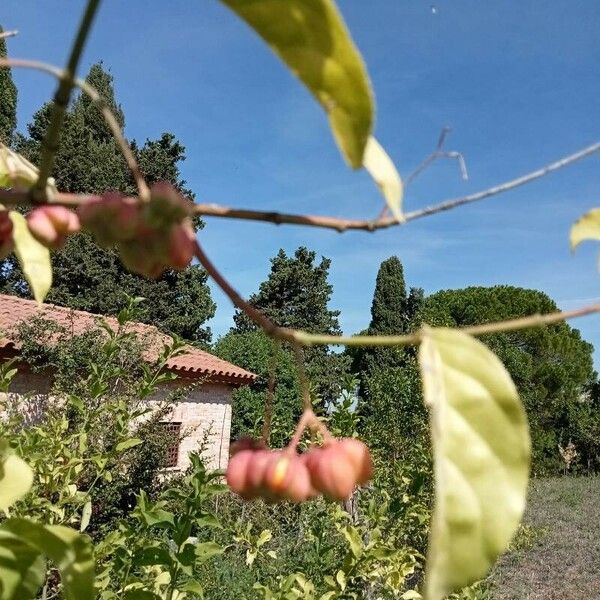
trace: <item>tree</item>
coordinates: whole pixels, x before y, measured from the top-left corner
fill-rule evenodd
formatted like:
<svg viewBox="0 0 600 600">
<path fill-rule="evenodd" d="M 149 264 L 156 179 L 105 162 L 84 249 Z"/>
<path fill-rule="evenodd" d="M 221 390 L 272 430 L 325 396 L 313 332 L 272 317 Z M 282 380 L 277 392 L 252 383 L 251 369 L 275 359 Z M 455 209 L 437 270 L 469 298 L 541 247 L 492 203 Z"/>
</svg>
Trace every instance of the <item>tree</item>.
<svg viewBox="0 0 600 600">
<path fill-rule="evenodd" d="M 230 332 L 217 342 L 214 349 L 215 353 L 222 358 L 253 372 L 259 377 L 251 386 L 244 386 L 235 391 L 233 395 L 232 422 L 231 434 L 234 440 L 244 435 L 258 436 L 261 432 L 270 371 L 274 349 L 273 343 L 263 331 L 257 330 L 239 333 Z M 277 358 L 273 404 L 273 417 L 270 440 L 273 445 L 282 445 L 286 443 L 302 410 L 297 373 L 293 353 L 288 349 L 280 349 Z"/>
<path fill-rule="evenodd" d="M 426 416 L 420 390 L 418 369 L 412 349 L 402 347 L 358 348 L 353 353 L 353 371 L 358 375 L 360 383 L 358 409 L 361 416 L 361 431 L 371 446 L 386 456 L 397 458 L 403 456 L 407 465 L 410 461 L 407 455 L 407 448 L 413 448 L 417 439 L 424 439 Z M 407 333 L 412 329 L 415 312 L 422 301 L 423 291 L 419 288 L 412 288 L 407 296 L 403 265 L 396 255 L 381 262 L 377 275 L 371 310 L 371 321 L 365 335 L 398 335 Z"/>
<path fill-rule="evenodd" d="M 16 112 L 17 104 L 17 90 L 12 78 L 11 70 L 3 68 L 0 71 L 0 142 L 10 146 L 17 123 L 17 116 Z M 6 40 L 0 37 L 0 58 L 5 58 L 7 55 Z M 2 26 L 0 26 L 0 33 L 4 32 Z"/>
<path fill-rule="evenodd" d="M 260 310 L 279 326 L 306 330 L 310 332 L 337 335 L 341 333 L 338 317 L 339 311 L 329 309 L 328 306 L 332 292 L 332 287 L 328 282 L 328 274 L 331 261 L 324 257 L 315 265 L 316 253 L 300 246 L 292 256 L 288 256 L 282 248 L 271 261 L 271 270 L 267 279 L 259 285 L 259 291 L 251 296 L 249 300 L 251 304 Z M 315 347 L 306 349 L 305 355 L 308 374 L 317 392 L 325 402 L 334 400 L 339 392 L 341 376 L 347 371 L 349 361 L 344 355 L 333 353 L 325 347 Z M 238 333 L 257 330 L 255 324 L 242 311 L 237 311 L 234 317 L 235 326 L 231 331 Z"/>
<path fill-rule="evenodd" d="M 558 450 L 558 444 L 566 445 L 572 440 L 580 454 L 580 461 L 585 465 L 598 448 L 590 444 L 584 428 L 594 429 L 584 414 L 600 422 L 600 414 L 593 415 L 589 405 L 594 401 L 594 394 L 589 392 L 596 380 L 592 358 L 593 346 L 581 338 L 579 331 L 562 322 L 543 328 L 534 328 L 485 336 L 481 338 L 502 360 L 519 391 L 529 416 L 533 444 L 534 468 L 537 472 L 561 470 L 561 460 Z M 557 311 L 557 306 L 553 300 L 540 291 L 509 286 L 471 287 L 463 289 L 440 291 L 425 300 L 419 319 L 431 325 L 457 327 L 521 317 L 537 313 L 542 314 Z"/>
<path fill-rule="evenodd" d="M 99 248 L 87 233 L 70 237 L 65 247 L 53 255 L 53 286 L 47 301 L 64 306 L 101 314 L 117 314 L 125 304 L 125 295 L 144 297 L 153 300 L 144 304 L 140 313 L 140 319 L 170 333 L 204 344 L 210 342 L 210 329 L 203 324 L 214 315 L 215 306 L 211 298 L 205 271 L 199 266 L 191 266 L 182 272 L 168 271 L 155 282 L 126 271 L 114 251 Z M 107 190 L 118 190 L 133 194 L 136 188 L 124 160 L 101 114 L 86 96 L 80 95 L 67 113 L 53 175 L 60 190 L 71 192 L 101 193 Z M 172 133 L 164 133 L 158 140 L 147 140 L 141 147 L 131 142 L 149 184 L 159 181 L 169 181 L 189 196 L 193 196 L 181 178 L 178 164 L 185 159 L 185 149 Z M 28 127 L 29 137 L 19 136 L 16 141 L 17 149 L 33 162 L 38 161 L 50 114 L 50 105 L 46 104 L 37 112 Z M 122 127 L 124 123 L 123 112 L 115 99 L 112 77 L 100 63 L 91 67 L 87 80 L 106 99 Z M 28 296 L 29 291 L 14 257 L 9 257 L 3 263 L 0 272 L 0 289 L 6 293 Z M 202 223 L 197 221 L 196 226 L 201 227 Z"/>
</svg>

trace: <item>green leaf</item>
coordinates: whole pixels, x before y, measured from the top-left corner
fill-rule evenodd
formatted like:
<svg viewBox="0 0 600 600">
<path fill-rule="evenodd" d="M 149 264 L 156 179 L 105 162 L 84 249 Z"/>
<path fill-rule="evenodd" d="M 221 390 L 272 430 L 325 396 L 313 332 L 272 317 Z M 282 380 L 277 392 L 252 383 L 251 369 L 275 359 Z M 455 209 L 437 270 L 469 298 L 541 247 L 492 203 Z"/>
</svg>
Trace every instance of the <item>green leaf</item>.
<svg viewBox="0 0 600 600">
<path fill-rule="evenodd" d="M 33 472 L 26 462 L 17 456 L 11 453 L 2 458 L 2 467 L 0 473 L 0 510 L 7 511 L 12 504 L 27 494 L 31 487 L 33 480 Z"/>
<path fill-rule="evenodd" d="M 363 545 L 361 537 L 357 529 L 351 526 L 347 526 L 342 529 L 343 534 L 347 540 L 350 546 L 351 553 L 355 558 L 359 558 L 362 554 L 363 550 Z"/>
<path fill-rule="evenodd" d="M 367 143 L 364 156 L 364 166 L 374 180 L 384 197 L 388 207 L 396 219 L 400 222 L 404 221 L 402 211 L 403 185 L 399 174 L 392 160 L 375 138 L 371 135 Z"/>
<path fill-rule="evenodd" d="M 260 534 L 256 541 L 256 547 L 260 547 L 268 542 L 272 539 L 272 534 L 271 530 L 265 529 Z"/>
<path fill-rule="evenodd" d="M 19 538 L 8 532 L 0 530 L 0 600 L 29 600 L 35 598 L 44 581 L 46 574 L 46 563 L 40 552 Z"/>
<path fill-rule="evenodd" d="M 362 167 L 364 153 L 373 123 L 374 104 L 367 72 L 361 56 L 353 42 L 335 3 L 331 0 L 221 0 L 255 30 L 290 69 L 306 86 L 327 113 L 334 137 L 348 163 L 354 168 Z"/>
<path fill-rule="evenodd" d="M 43 525 L 26 519 L 10 519 L 2 524 L 0 531 L 8 531 L 47 557 L 56 564 L 60 572 L 64 595 L 67 600 L 94 600 L 94 565 L 92 547 L 90 539 L 72 529 L 62 526 Z"/>
<path fill-rule="evenodd" d="M 15 248 L 15 253 L 18 259 L 25 277 L 36 301 L 43 302 L 52 284 L 52 270 L 49 250 L 41 244 L 31 235 L 25 217 L 16 211 L 9 211 L 9 215 L 13 224 L 13 236 Z"/>
<path fill-rule="evenodd" d="M 89 499 L 85 504 L 82 510 L 81 520 L 80 525 L 80 532 L 83 532 L 88 526 L 91 518 L 92 512 L 92 503 Z"/>
<path fill-rule="evenodd" d="M 203 542 L 195 545 L 195 554 L 198 562 L 204 562 L 209 559 L 215 556 L 222 554 L 225 550 L 225 548 L 219 544 L 215 542 Z"/>
<path fill-rule="evenodd" d="M 417 591 L 413 590 L 408 590 L 408 591 L 403 594 L 402 593 L 401 600 L 422 600 L 422 596 Z"/>
<path fill-rule="evenodd" d="M 117 444 L 115 448 L 116 452 L 121 452 L 139 445 L 143 443 L 143 440 L 136 438 L 130 438 Z"/>
<path fill-rule="evenodd" d="M 530 461 L 530 440 L 525 412 L 509 375 L 497 357 L 480 342 L 460 331 L 445 328 L 433 329 L 425 328 L 419 354 L 425 402 L 430 406 L 431 430 L 434 456 L 435 502 L 430 533 L 425 587 L 427 600 L 439 600 L 452 591 L 482 578 L 500 553 L 506 549 L 518 526 L 524 510 Z"/>
<path fill-rule="evenodd" d="M 180 590 L 186 592 L 196 594 L 202 598 L 204 596 L 203 589 L 202 585 L 197 581 L 193 580 L 190 580 L 185 583 L 179 587 Z"/>
<path fill-rule="evenodd" d="M 570 242 L 571 250 L 574 251 L 581 242 L 585 240 L 600 240 L 600 208 L 595 208 L 584 215 L 571 227 L 570 236 Z"/>
</svg>

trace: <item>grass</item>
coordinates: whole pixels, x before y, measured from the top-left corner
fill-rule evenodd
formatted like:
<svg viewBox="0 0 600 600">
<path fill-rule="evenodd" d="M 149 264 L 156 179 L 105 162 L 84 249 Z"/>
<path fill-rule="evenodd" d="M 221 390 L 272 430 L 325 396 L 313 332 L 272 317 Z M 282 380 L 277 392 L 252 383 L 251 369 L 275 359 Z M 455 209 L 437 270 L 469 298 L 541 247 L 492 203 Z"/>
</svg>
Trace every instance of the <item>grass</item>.
<svg viewBox="0 0 600 600">
<path fill-rule="evenodd" d="M 523 527 L 512 544 L 511 551 L 503 557 L 487 582 L 491 598 L 495 600 L 584 600 L 600 597 L 600 477 L 565 477 L 533 480 Z"/>
</svg>

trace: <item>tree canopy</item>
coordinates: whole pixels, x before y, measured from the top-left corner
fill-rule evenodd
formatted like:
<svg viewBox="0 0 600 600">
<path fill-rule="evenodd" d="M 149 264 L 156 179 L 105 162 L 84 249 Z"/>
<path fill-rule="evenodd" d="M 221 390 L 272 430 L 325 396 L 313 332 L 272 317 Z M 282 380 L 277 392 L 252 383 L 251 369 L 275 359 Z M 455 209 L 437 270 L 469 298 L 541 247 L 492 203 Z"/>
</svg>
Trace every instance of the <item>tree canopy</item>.
<svg viewBox="0 0 600 600">
<path fill-rule="evenodd" d="M 522 397 L 530 419 L 534 453 L 534 468 L 539 471 L 555 468 L 560 464 L 559 444 L 565 446 L 571 440 L 576 446 L 584 464 L 592 450 L 583 432 L 581 419 L 583 411 L 600 422 L 600 415 L 591 416 L 587 406 L 593 397 L 590 392 L 597 378 L 593 368 L 592 345 L 582 339 L 579 332 L 564 321 L 544 328 L 532 328 L 485 336 L 481 338 L 500 358 L 511 375 Z M 420 320 L 431 325 L 457 327 L 521 317 L 537 313 L 544 314 L 559 310 L 554 301 L 541 291 L 508 286 L 470 287 L 465 289 L 440 291 L 428 297 L 425 301 L 420 314 Z"/>
<path fill-rule="evenodd" d="M 0 71 L 0 142 L 10 145 L 17 122 L 17 90 L 12 78 L 11 70 L 3 67 Z M 6 39 L 0 37 L 0 58 L 6 58 L 7 54 Z M 0 24 L 0 34 L 4 31 Z"/>
<path fill-rule="evenodd" d="M 341 333 L 338 317 L 339 311 L 329 309 L 329 303 L 333 289 L 328 280 L 329 269 L 331 261 L 323 256 L 317 264 L 316 252 L 300 246 L 291 257 L 282 248 L 271 261 L 271 270 L 267 279 L 260 284 L 258 292 L 252 295 L 249 300 L 252 305 L 259 309 L 279 326 L 305 330 L 310 332 L 337 335 Z M 317 394 L 321 396 L 325 402 L 335 399 L 340 390 L 340 380 L 347 370 L 349 361 L 346 356 L 332 352 L 325 347 L 306 348 L 305 355 L 308 374 Z M 242 311 L 237 311 L 234 317 L 235 325 L 231 332 L 238 333 L 257 330 L 254 324 Z"/>
<path fill-rule="evenodd" d="M 211 333 L 204 323 L 214 315 L 215 307 L 210 295 L 205 271 L 198 265 L 189 266 L 184 272 L 168 271 L 155 282 L 131 273 L 124 268 L 115 252 L 99 248 L 87 233 L 70 237 L 64 248 L 52 255 L 54 285 L 46 300 L 60 305 L 101 314 L 116 314 L 126 303 L 126 295 L 151 299 L 142 306 L 140 319 L 161 329 L 199 343 L 209 343 Z M 134 183 L 117 146 L 98 109 L 86 96 L 79 95 L 67 113 L 53 175 L 59 189 L 66 192 L 97 193 L 114 190 L 135 194 Z M 150 184 L 159 181 L 169 181 L 188 196 L 192 195 L 181 178 L 178 164 L 185 159 L 185 149 L 172 133 L 163 133 L 159 139 L 147 141 L 141 146 L 131 141 L 132 147 L 138 158 L 141 169 Z M 47 103 L 34 116 L 28 127 L 28 136 L 17 136 L 15 143 L 17 150 L 35 163 L 39 158 L 43 139 L 48 125 L 51 107 Z M 92 66 L 87 78 L 108 103 L 122 127 L 126 119 L 115 98 L 112 75 L 100 63 Z M 8 257 L 2 264 L 0 272 L 0 290 L 6 293 L 28 296 L 29 291 L 14 257 Z"/>
</svg>

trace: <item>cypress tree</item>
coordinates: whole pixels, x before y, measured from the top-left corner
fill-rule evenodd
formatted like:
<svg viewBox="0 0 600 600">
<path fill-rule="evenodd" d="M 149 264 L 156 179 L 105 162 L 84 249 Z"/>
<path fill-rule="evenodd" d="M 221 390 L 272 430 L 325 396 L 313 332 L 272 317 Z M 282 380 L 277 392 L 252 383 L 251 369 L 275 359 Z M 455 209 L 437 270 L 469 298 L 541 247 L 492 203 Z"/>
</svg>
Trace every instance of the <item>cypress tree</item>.
<svg viewBox="0 0 600 600">
<path fill-rule="evenodd" d="M 17 106 L 17 90 L 12 78 L 11 70 L 6 68 L 0 68 L 0 141 L 6 145 L 10 145 L 12 140 L 17 121 L 17 116 L 16 112 Z M 6 39 L 0 37 L 0 58 L 5 58 L 7 54 Z M 0 26 L 0 33 L 3 32 L 2 26 Z"/>
</svg>

